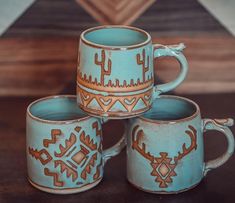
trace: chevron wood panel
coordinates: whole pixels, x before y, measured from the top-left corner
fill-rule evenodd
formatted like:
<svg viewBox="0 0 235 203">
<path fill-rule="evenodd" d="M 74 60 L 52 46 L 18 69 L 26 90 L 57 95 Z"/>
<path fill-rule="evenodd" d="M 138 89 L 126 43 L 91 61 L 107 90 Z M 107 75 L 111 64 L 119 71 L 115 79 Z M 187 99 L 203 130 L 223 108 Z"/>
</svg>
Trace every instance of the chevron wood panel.
<svg viewBox="0 0 235 203">
<path fill-rule="evenodd" d="M 118 0 L 111 1 L 109 0 L 103 0 L 103 2 L 106 2 L 104 3 L 110 6 L 110 8 L 114 8 L 116 10 L 120 10 L 126 6 L 130 1 L 128 0 L 120 0 L 122 1 Z"/>
<path fill-rule="evenodd" d="M 154 0 L 128 0 L 130 1 L 124 0 L 115 1 L 99 0 L 76 0 L 85 10 L 99 22 L 102 24 L 121 24 L 126 25 L 130 24 L 134 21 L 149 7 L 156 1 Z"/>
<path fill-rule="evenodd" d="M 189 36 L 216 35 L 229 35 L 222 25 L 221 25 L 195 0 L 156 0 L 133 24 L 134 26 L 139 27 L 151 33 L 152 36 L 184 36 L 191 35 Z M 98 25 L 98 23 L 74 0 L 58 0 L 54 1 L 42 0 L 37 0 L 4 34 L 3 37 L 17 37 L 54 36 L 73 36 L 77 37 L 82 30 Z M 115 2 L 111 0 L 102 0 L 110 3 L 111 5 Z M 122 6 L 119 2 L 117 9 Z"/>
</svg>

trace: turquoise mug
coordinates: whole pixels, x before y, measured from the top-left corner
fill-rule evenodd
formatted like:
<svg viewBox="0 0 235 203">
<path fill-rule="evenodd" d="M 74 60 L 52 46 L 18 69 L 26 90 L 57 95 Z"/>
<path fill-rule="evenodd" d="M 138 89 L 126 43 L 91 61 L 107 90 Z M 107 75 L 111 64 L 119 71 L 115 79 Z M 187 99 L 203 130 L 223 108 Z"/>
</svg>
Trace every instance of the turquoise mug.
<svg viewBox="0 0 235 203">
<path fill-rule="evenodd" d="M 227 126 L 233 126 L 233 119 L 202 119 L 201 116 L 199 106 L 191 100 L 185 98 L 174 96 L 161 96 L 158 101 L 153 103 L 152 109 L 147 112 L 140 117 L 128 120 L 127 127 L 127 178 L 130 183 L 141 190 L 152 193 L 169 194 L 182 192 L 190 189 L 197 185 L 207 173 L 209 171 L 222 165 L 232 156 L 234 149 L 234 138 L 232 132 Z M 223 155 L 216 159 L 204 163 L 204 151 L 203 132 L 214 130 L 221 132 L 226 136 L 228 143 L 227 151 Z"/>
<path fill-rule="evenodd" d="M 117 155 L 125 145 L 123 136 L 117 144 L 110 148 L 105 150 L 102 149 L 102 126 L 103 120 L 98 118 L 88 116 L 77 107 L 76 96 L 61 95 L 57 96 L 42 98 L 30 104 L 27 110 L 27 134 L 26 149 L 27 157 L 28 179 L 33 186 L 45 192 L 61 194 L 68 194 L 85 191 L 97 185 L 102 179 L 105 162 L 113 156 Z"/>
<path fill-rule="evenodd" d="M 80 107 L 87 113 L 96 116 L 107 117 L 115 119 L 120 119 L 133 117 L 142 114 L 151 108 L 152 101 L 162 93 L 169 91 L 177 87 L 185 79 L 188 69 L 187 61 L 182 52 L 184 45 L 182 44 L 170 46 L 165 46 L 152 43 L 151 36 L 143 30 L 134 27 L 124 26 L 102 26 L 89 29 L 81 33 L 78 55 L 77 84 L 77 101 Z M 180 72 L 178 76 L 175 80 L 165 84 L 154 86 L 154 59 L 164 56 L 171 56 L 176 58 L 180 64 Z"/>
</svg>

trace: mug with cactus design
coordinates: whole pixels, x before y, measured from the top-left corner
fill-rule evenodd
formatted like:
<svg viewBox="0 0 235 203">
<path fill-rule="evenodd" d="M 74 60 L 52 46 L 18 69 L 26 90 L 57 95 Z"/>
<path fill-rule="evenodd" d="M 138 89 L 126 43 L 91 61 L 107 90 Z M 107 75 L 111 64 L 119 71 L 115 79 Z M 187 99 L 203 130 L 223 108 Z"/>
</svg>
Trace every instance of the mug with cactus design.
<svg viewBox="0 0 235 203">
<path fill-rule="evenodd" d="M 173 89 L 183 82 L 186 76 L 188 68 L 187 60 L 182 53 L 184 46 L 183 44 L 172 46 L 165 46 L 152 43 L 151 36 L 143 30 L 137 28 L 126 26 L 102 26 L 89 29 L 81 33 L 78 55 L 77 84 L 77 101 L 81 109 L 92 115 L 119 119 L 133 117 L 145 112 L 151 108 L 152 101 L 162 93 Z M 154 86 L 154 68 L 153 70 L 154 59 L 163 56 L 173 56 L 180 62 L 180 73 L 176 79 L 168 83 L 160 85 Z"/>
</svg>

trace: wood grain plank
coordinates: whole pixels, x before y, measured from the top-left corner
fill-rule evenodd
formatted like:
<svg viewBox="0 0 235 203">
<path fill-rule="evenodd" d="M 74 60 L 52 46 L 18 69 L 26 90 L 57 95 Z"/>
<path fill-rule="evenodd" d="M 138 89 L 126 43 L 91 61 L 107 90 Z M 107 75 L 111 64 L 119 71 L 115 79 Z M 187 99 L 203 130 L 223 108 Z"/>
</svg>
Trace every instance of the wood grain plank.
<svg viewBox="0 0 235 203">
<path fill-rule="evenodd" d="M 71 37 L 52 38 L 3 39 L 0 40 L 0 95 L 26 95 L 37 96 L 55 94 L 61 91 L 70 83 L 75 87 L 76 66 L 77 58 L 78 39 Z M 234 66 L 235 62 L 235 39 L 232 37 L 202 37 L 198 38 L 190 37 L 167 37 L 163 38 L 154 38 L 154 42 L 164 44 L 175 44 L 183 41 L 187 47 L 184 52 L 189 62 L 189 73 L 184 83 L 176 89 L 176 93 L 188 93 L 192 94 L 199 93 L 228 92 L 235 92 L 235 70 Z M 157 59 L 155 69 L 156 76 L 160 77 L 164 81 L 168 81 L 172 79 L 176 76 L 178 67 L 177 61 L 169 57 Z"/>
<path fill-rule="evenodd" d="M 189 64 L 189 72 L 187 77 L 184 83 L 176 89 L 176 93 L 184 93 L 191 94 L 200 93 L 233 92 L 235 91 L 235 51 L 233 47 L 235 46 L 235 39 L 232 37 L 225 38 L 221 37 L 201 37 L 196 38 L 184 37 L 174 38 L 161 38 L 153 40 L 158 43 L 167 44 L 175 44 L 180 42 L 184 42 L 187 47 L 184 52 L 188 60 Z M 165 60 L 159 59 L 161 60 L 156 60 L 156 70 L 158 76 L 164 81 L 168 81 L 174 78 L 177 73 L 174 67 L 178 66 L 177 62 L 172 59 Z"/>
<path fill-rule="evenodd" d="M 77 38 L 57 38 L 49 39 L 51 38 L 44 39 L 40 38 L 34 39 L 23 39 L 19 38 L 17 39 L 6 39 L 0 40 L 0 95 L 46 95 L 53 94 L 62 90 L 67 83 L 75 78 L 76 73 L 77 43 Z"/>
</svg>

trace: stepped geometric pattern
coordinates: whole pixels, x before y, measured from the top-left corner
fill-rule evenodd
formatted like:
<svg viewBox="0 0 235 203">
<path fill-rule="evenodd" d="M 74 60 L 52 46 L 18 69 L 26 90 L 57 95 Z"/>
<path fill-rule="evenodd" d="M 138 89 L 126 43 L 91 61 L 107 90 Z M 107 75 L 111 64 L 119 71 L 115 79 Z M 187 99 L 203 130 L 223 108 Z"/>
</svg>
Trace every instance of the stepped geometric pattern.
<svg viewBox="0 0 235 203">
<path fill-rule="evenodd" d="M 97 163 L 97 154 L 101 153 L 102 149 L 101 142 L 97 143 L 87 135 L 86 135 L 84 130 L 79 126 L 74 129 L 75 133 L 79 133 L 81 135 L 77 136 L 73 133 L 70 133 L 69 138 L 65 140 L 62 130 L 58 129 L 51 129 L 51 138 L 43 140 L 43 144 L 45 148 L 39 150 L 31 147 L 28 148 L 28 152 L 31 157 L 39 161 L 44 167 L 44 175 L 47 176 L 52 177 L 53 185 L 57 187 L 66 187 L 66 180 L 63 180 L 62 174 L 66 174 L 67 179 L 69 179 L 74 183 L 80 187 L 84 186 L 92 183 L 87 183 L 87 179 L 89 175 L 93 173 L 93 182 L 94 182 L 101 178 L 100 168 L 102 165 L 102 163 Z M 98 129 L 98 125 L 97 121 L 92 123 L 92 127 L 97 136 L 101 136 L 101 129 Z M 53 148 L 54 153 L 49 153 Z"/>
<path fill-rule="evenodd" d="M 160 157 L 156 157 L 149 152 L 146 152 L 146 144 L 144 143 L 140 144 L 141 141 L 145 135 L 143 131 L 144 130 L 139 129 L 139 125 L 138 125 L 133 128 L 132 135 L 132 149 L 135 150 L 142 156 L 146 159 L 150 161 L 150 165 L 152 166 L 152 171 L 150 174 L 151 176 L 155 176 L 155 182 L 158 182 L 160 188 L 167 188 L 169 183 L 172 183 L 173 181 L 172 177 L 177 175 L 175 171 L 176 166 L 177 167 L 179 160 L 180 160 L 187 155 L 192 151 L 197 149 L 197 133 L 196 129 L 192 126 L 190 125 L 188 126 L 189 130 L 186 130 L 185 133 L 190 137 L 191 143 L 189 147 L 186 147 L 185 142 L 182 146 L 183 152 L 178 151 L 178 155 L 173 158 L 168 157 L 168 153 L 166 152 L 160 152 Z"/>
<path fill-rule="evenodd" d="M 151 101 L 152 91 L 151 89 L 146 91 L 146 92 L 140 94 L 123 96 L 114 96 L 116 97 L 110 96 L 104 96 L 91 93 L 82 89 L 78 86 L 77 88 L 77 92 L 79 96 L 84 109 L 88 111 L 90 110 L 85 108 L 90 106 L 88 105 L 94 100 L 99 104 L 100 108 L 100 110 L 97 109 L 97 114 L 109 112 L 112 107 L 113 107 L 115 103 L 119 103 L 124 107 L 126 112 L 133 112 L 137 113 L 140 111 L 133 111 L 134 108 L 137 103 L 141 101 L 145 104 L 147 110 L 149 105 Z M 142 112 L 145 109 L 141 109 Z"/>
</svg>

